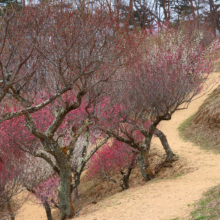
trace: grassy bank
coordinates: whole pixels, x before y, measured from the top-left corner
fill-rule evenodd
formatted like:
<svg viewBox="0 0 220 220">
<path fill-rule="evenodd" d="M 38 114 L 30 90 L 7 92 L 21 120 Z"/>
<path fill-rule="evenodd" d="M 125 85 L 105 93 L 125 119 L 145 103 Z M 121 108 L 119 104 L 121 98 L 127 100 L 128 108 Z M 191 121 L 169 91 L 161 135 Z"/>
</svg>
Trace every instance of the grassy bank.
<svg viewBox="0 0 220 220">
<path fill-rule="evenodd" d="M 220 185 L 219 185 L 212 188 L 207 192 L 205 193 L 203 197 L 199 202 L 195 204 L 195 210 L 191 213 L 190 220 L 202 220 L 200 219 L 207 220 L 215 220 L 220 219 Z"/>
<path fill-rule="evenodd" d="M 220 85 L 218 88 L 214 90 L 201 106 L 198 111 L 179 126 L 179 129 L 180 135 L 184 140 L 193 142 L 195 144 L 200 146 L 204 149 L 209 150 L 211 150 L 216 153 L 220 153 Z"/>
</svg>

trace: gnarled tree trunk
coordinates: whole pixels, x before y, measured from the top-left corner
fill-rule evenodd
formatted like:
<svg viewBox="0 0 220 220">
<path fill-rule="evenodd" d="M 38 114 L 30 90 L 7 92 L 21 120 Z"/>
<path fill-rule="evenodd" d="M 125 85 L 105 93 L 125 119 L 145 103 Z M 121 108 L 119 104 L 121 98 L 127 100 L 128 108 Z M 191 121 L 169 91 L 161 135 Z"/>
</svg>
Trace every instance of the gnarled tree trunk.
<svg viewBox="0 0 220 220">
<path fill-rule="evenodd" d="M 123 177 L 122 178 L 124 187 L 124 191 L 125 190 L 129 188 L 129 178 L 132 171 L 136 166 L 137 158 L 137 152 L 133 152 L 132 159 L 130 166 L 128 168 L 126 173 L 123 173 L 121 170 L 121 173 Z"/>
<path fill-rule="evenodd" d="M 47 220 L 53 220 L 50 206 L 47 201 L 44 201 L 43 204 L 44 207 L 46 212 L 47 218 Z"/>
<path fill-rule="evenodd" d="M 15 217 L 13 211 L 11 207 L 11 203 L 9 202 L 8 201 L 7 207 L 9 214 L 11 220 L 15 220 Z"/>
<path fill-rule="evenodd" d="M 52 141 L 48 139 L 45 139 L 43 143 L 46 148 L 50 148 L 52 149 L 51 154 L 55 157 L 59 171 L 58 175 L 59 175 L 60 180 L 58 189 L 59 205 L 60 212 L 61 216 L 61 220 L 65 220 L 74 216 L 75 214 L 73 203 L 71 199 L 71 194 L 73 190 L 72 187 L 72 175 L 70 162 L 67 154 L 61 150 L 61 149 L 57 143 Z"/>
<path fill-rule="evenodd" d="M 65 220 L 66 219 L 74 216 L 75 214 L 73 204 L 71 200 L 71 183 L 72 178 L 71 171 L 67 169 L 64 168 L 63 170 L 61 167 L 60 174 L 60 182 L 58 190 L 59 192 L 59 206 L 61 214 L 61 220 Z"/>
<path fill-rule="evenodd" d="M 148 181 L 154 178 L 154 174 L 151 169 L 150 166 L 148 158 L 148 153 L 146 151 L 142 150 L 139 154 L 137 158 L 139 165 L 143 178 L 147 181 Z"/>
<path fill-rule="evenodd" d="M 170 162 L 175 155 L 169 145 L 166 137 L 163 133 L 163 132 L 158 129 L 156 129 L 154 135 L 159 138 L 166 153 L 166 161 L 169 162 Z"/>
</svg>

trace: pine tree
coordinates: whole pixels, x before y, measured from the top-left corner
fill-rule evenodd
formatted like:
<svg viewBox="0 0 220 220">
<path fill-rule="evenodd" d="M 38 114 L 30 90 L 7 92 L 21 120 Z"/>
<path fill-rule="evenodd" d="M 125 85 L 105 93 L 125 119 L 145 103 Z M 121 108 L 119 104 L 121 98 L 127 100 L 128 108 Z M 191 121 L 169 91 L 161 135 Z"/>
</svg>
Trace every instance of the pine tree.
<svg viewBox="0 0 220 220">
<path fill-rule="evenodd" d="M 0 0 L 0 8 L 3 9 L 7 9 L 12 7 L 15 8 L 20 8 L 22 6 L 22 2 L 18 0 Z"/>
</svg>

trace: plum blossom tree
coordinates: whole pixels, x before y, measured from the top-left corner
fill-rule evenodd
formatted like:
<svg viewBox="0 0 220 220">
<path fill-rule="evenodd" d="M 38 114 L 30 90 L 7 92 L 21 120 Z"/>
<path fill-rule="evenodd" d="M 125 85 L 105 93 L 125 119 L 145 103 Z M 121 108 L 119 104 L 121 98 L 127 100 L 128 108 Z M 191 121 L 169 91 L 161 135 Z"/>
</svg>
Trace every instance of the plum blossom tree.
<svg viewBox="0 0 220 220">
<path fill-rule="evenodd" d="M 91 159 L 89 163 L 89 169 L 87 173 L 88 179 L 93 178 L 98 176 L 98 177 L 112 181 L 117 184 L 124 190 L 129 188 L 129 178 L 132 171 L 136 166 L 137 159 L 136 161 L 137 152 L 125 144 L 119 142 L 114 139 L 114 141 L 109 143 L 109 142 L 104 145 L 99 151 L 97 151 Z M 112 176 L 119 173 L 122 175 L 121 182 L 119 182 Z"/>
<path fill-rule="evenodd" d="M 171 160 L 174 154 L 168 144 L 165 135 L 157 129 L 157 125 L 164 120 L 170 120 L 172 115 L 175 111 L 186 107 L 201 90 L 213 68 L 212 63 L 214 53 L 220 42 L 214 41 L 208 49 L 203 50 L 200 45 L 200 36 L 196 34 L 196 38 L 171 31 L 166 31 L 153 36 L 148 36 L 143 40 L 142 35 L 125 30 L 110 11 L 101 6 L 95 8 L 93 12 L 76 10 L 67 5 L 59 4 L 53 5 L 49 4 L 29 5 L 24 7 L 21 12 L 15 12 L 4 15 L 0 26 L 0 111 L 1 135 L 0 144 L 19 148 L 35 157 L 39 157 L 48 163 L 59 178 L 58 197 L 62 220 L 74 216 L 74 210 L 71 199 L 71 194 L 80 182 L 81 173 L 93 154 L 112 137 L 139 151 L 138 159 L 142 174 L 146 180 L 152 179 L 154 174 L 150 170 L 148 158 L 152 136 L 157 135 L 162 140 L 167 156 L 167 161 Z M 71 164 L 71 159 L 76 151 L 76 145 L 80 138 L 84 141 L 80 144 L 79 159 L 74 168 Z M 41 182 L 50 183 L 53 179 L 47 178 Z M 89 152 L 91 142 L 95 144 L 94 148 Z M 45 200 L 51 197 L 41 194 Z M 139 59 L 134 59 L 134 54 L 139 55 Z M 96 128 L 100 129 L 102 133 L 96 133 Z M 40 190 L 40 183 L 34 187 Z M 137 50 L 141 41 L 142 48 Z"/>
<path fill-rule="evenodd" d="M 10 219 L 14 220 L 16 215 L 16 212 L 18 207 L 12 209 L 11 205 L 12 201 L 17 203 L 17 206 L 21 207 L 22 201 L 18 201 L 15 197 L 20 193 L 21 193 L 24 188 L 23 185 L 26 180 L 25 173 L 26 175 L 25 169 L 27 165 L 24 161 L 24 154 L 17 149 L 15 148 L 8 149 L 6 146 L 1 146 L 0 151 L 0 218 L 3 219 Z"/>
<path fill-rule="evenodd" d="M 54 5 L 46 4 L 24 6 L 21 12 L 10 13 L 9 17 L 5 16 L 0 27 L 2 33 L 0 41 L 0 61 L 1 86 L 0 90 L 1 112 L 1 140 L 2 144 L 7 140 L 9 145 L 15 145 L 35 157 L 39 157 L 45 160 L 59 176 L 59 208 L 61 212 L 61 219 L 65 219 L 74 215 L 71 199 L 72 190 L 80 183 L 80 176 L 86 164 L 97 149 L 101 147 L 109 139 L 108 135 L 98 142 L 91 152 L 87 152 L 92 136 L 90 127 L 96 122 L 88 110 L 90 106 L 105 90 L 105 84 L 111 81 L 118 68 L 125 66 L 134 54 L 138 44 L 138 36 L 133 33 L 125 33 L 106 8 L 96 8 L 92 14 L 88 12 L 83 13 L 70 7 L 59 4 Z M 77 141 L 80 136 L 84 136 L 84 144 L 80 146 L 82 150 L 80 162 L 75 171 L 72 170 L 70 161 Z M 14 131 L 11 131 L 14 136 L 10 140 L 10 127 L 9 123 L 14 123 Z M 94 92 L 101 85 L 103 91 Z M 13 121 L 6 121 L 21 115 Z"/>
<path fill-rule="evenodd" d="M 42 205 L 45 209 L 47 217 L 48 220 L 52 220 L 53 219 L 52 215 L 51 208 L 55 208 L 53 207 L 59 208 L 58 190 L 59 182 L 59 176 L 55 173 L 51 167 L 47 162 L 40 158 L 38 158 L 30 157 L 29 155 L 28 159 L 30 162 L 29 168 L 27 172 L 27 176 L 25 183 L 23 183 L 24 187 L 31 193 L 35 196 L 32 200 L 32 201 L 40 205 Z"/>
<path fill-rule="evenodd" d="M 11 154 L 14 150 L 16 158 L 22 157 L 20 155 L 28 154 L 26 157 L 25 162 L 30 164 L 25 171 L 27 175 L 25 181 L 21 182 L 27 190 L 34 194 L 38 198 L 39 203 L 43 205 L 46 211 L 48 219 L 52 219 L 51 210 L 51 206 L 61 209 L 59 204 L 58 193 L 58 184 L 60 180 L 59 175 L 60 171 L 56 164 L 56 160 L 47 152 L 43 151 L 43 147 L 40 141 L 35 136 L 30 133 L 29 129 L 25 125 L 26 123 L 24 115 L 16 118 L 3 122 L 0 129 L 3 138 L 0 139 L 1 150 L 3 150 L 3 145 L 7 150 L 6 155 L 2 155 L 2 158 L 10 157 Z M 56 133 L 55 136 L 60 148 L 64 153 L 68 159 L 70 165 L 71 179 L 71 191 L 70 196 L 75 188 L 80 184 L 80 178 L 85 166 L 92 156 L 108 139 L 108 137 L 96 142 L 94 147 L 90 152 L 89 149 L 90 142 L 93 141 L 90 137 L 90 133 L 88 129 L 92 124 L 86 116 L 83 110 L 83 103 L 81 107 L 66 118 Z M 36 126 L 40 129 L 44 130 L 49 125 L 53 119 L 53 115 L 48 106 L 33 114 L 32 117 L 36 122 Z M 24 171 L 18 163 L 19 171 L 18 176 L 22 174 Z M 67 143 L 72 147 L 68 153 L 67 151 Z M 74 129 L 72 125 L 75 122 Z M 73 209 L 72 201 L 70 201 L 72 206 Z M 83 122 L 83 115 L 85 119 Z"/>
<path fill-rule="evenodd" d="M 47 214 L 48 220 L 53 218 L 52 217 L 52 216 L 50 208 L 51 204 L 56 207 L 60 207 L 58 205 L 59 201 L 58 198 L 58 194 L 59 178 L 57 177 L 51 177 L 37 186 L 35 191 L 34 193 L 35 195 L 40 201 L 44 206 Z M 51 214 L 48 214 L 49 213 Z"/>
<path fill-rule="evenodd" d="M 112 121 L 108 129 L 104 129 L 108 135 L 115 137 L 119 141 L 128 144 L 132 147 L 139 150 L 138 160 L 143 177 L 147 180 L 154 178 L 154 173 L 150 170 L 148 158 L 151 142 L 153 135 L 158 136 L 162 142 L 167 155 L 167 161 L 170 161 L 174 155 L 167 141 L 165 136 L 157 127 L 160 122 L 164 120 L 170 120 L 175 111 L 187 108 L 196 96 L 203 91 L 207 91 L 206 82 L 213 70 L 213 61 L 215 56 L 215 52 L 219 45 L 219 40 L 216 40 L 207 48 L 203 50 L 200 43 L 201 37 L 199 33 L 194 33 L 194 36 L 182 34 L 181 29 L 177 32 L 170 30 L 161 33 L 156 36 L 150 36 L 146 38 L 140 51 L 142 55 L 139 61 L 130 66 L 128 70 L 129 74 L 124 74 L 118 75 L 122 83 L 118 86 L 114 88 L 111 99 L 108 103 L 119 103 L 118 106 L 123 106 L 115 111 L 111 114 L 109 114 L 108 121 Z"/>
</svg>

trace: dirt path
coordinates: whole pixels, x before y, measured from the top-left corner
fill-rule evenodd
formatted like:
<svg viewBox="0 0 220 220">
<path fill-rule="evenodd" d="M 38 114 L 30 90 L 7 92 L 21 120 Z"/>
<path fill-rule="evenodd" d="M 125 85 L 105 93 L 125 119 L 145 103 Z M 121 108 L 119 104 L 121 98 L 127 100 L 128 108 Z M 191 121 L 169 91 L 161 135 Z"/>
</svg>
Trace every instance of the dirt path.
<svg viewBox="0 0 220 220">
<path fill-rule="evenodd" d="M 196 112 L 198 108 L 203 102 L 207 96 L 203 96 L 203 97 L 193 102 L 187 110 L 179 111 L 174 114 L 172 120 L 160 124 L 160 129 L 164 132 L 167 137 L 171 147 L 176 154 L 187 159 L 188 163 L 188 166 L 194 168 L 194 171 L 183 176 L 171 179 L 163 180 L 154 180 L 141 187 L 133 188 L 121 193 L 115 195 L 100 202 L 95 205 L 91 206 L 91 213 L 86 215 L 78 216 L 77 220 L 125 220 L 170 220 L 176 217 L 180 217 L 180 219 L 188 219 L 187 217 L 193 208 L 192 202 L 193 203 L 201 198 L 203 192 L 220 183 L 220 156 L 207 151 L 203 150 L 189 142 L 185 142 L 179 137 L 178 126 L 191 115 Z M 29 220 L 46 219 L 43 208 L 36 207 L 26 203 L 17 217 L 17 220 Z M 153 144 L 158 145 L 158 140 L 154 139 Z M 98 211 L 92 212 L 93 207 L 94 209 L 101 208 Z"/>
<path fill-rule="evenodd" d="M 196 112 L 207 96 L 203 96 L 203 97 L 193 102 L 187 110 L 179 111 L 174 114 L 172 120 L 160 124 L 160 129 L 165 133 L 174 152 L 180 156 L 186 158 L 188 162 L 188 166 L 194 168 L 194 171 L 183 176 L 177 178 L 165 180 L 158 180 L 152 181 L 143 186 L 131 189 L 125 192 L 119 193 L 110 198 L 105 199 L 97 204 L 101 209 L 100 210 L 87 215 L 78 217 L 77 220 L 87 219 L 88 220 L 108 220 L 112 219 L 121 220 L 169 220 L 176 217 L 180 217 L 180 219 L 187 219 L 187 217 L 193 208 L 192 203 L 200 199 L 203 193 L 211 187 L 220 183 L 220 156 L 204 150 L 196 146 L 189 142 L 184 142 L 179 136 L 178 129 L 179 125 L 195 112 Z M 154 138 L 154 144 L 158 144 L 157 140 Z"/>
</svg>

